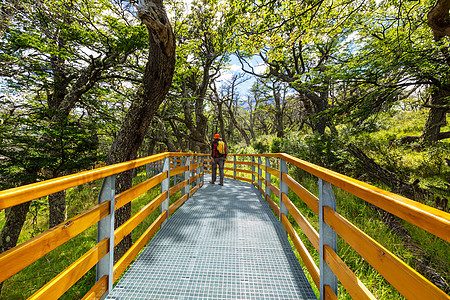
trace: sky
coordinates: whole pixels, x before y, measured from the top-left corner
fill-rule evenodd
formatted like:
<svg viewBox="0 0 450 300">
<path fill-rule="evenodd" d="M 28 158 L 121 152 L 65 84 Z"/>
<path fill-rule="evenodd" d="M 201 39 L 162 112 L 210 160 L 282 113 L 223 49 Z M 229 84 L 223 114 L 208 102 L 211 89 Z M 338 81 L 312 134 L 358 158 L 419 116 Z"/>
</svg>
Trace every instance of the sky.
<svg viewBox="0 0 450 300">
<path fill-rule="evenodd" d="M 221 75 L 218 79 L 219 85 L 224 84 L 230 80 L 234 74 L 244 73 L 242 70 L 241 64 L 236 56 L 232 54 L 230 64 L 227 70 L 223 71 Z M 245 97 L 249 92 L 251 87 L 256 80 L 256 79 L 253 75 L 247 74 L 248 80 L 238 86 L 238 91 L 241 97 Z M 266 69 L 266 65 L 262 63 L 254 56 L 249 62 L 253 67 L 257 74 L 262 74 Z"/>
</svg>

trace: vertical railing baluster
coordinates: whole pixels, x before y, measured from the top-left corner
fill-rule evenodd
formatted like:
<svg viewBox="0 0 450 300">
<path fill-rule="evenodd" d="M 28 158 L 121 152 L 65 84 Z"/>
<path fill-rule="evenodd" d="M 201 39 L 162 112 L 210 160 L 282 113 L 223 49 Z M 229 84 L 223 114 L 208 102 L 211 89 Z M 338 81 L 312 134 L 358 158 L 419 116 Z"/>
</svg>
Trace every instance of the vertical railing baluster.
<svg viewBox="0 0 450 300">
<path fill-rule="evenodd" d="M 189 185 L 190 179 L 190 157 L 186 157 L 186 159 L 184 163 L 185 166 L 189 166 L 188 171 L 187 169 L 184 173 L 184 181 L 189 180 L 187 185 L 184 188 L 183 186 L 182 195 L 183 197 L 185 194 L 189 194 L 189 191 L 190 183 Z M 188 196 L 189 197 L 191 195 L 188 195 Z"/>
<path fill-rule="evenodd" d="M 199 185 L 199 187 L 201 183 L 201 179 L 200 176 L 201 172 L 200 157 L 198 156 L 193 157 L 195 158 L 196 163 L 198 163 L 199 164 L 196 169 L 196 175 L 199 175 L 197 179 L 196 180 L 196 185 Z"/>
<path fill-rule="evenodd" d="M 200 163 L 201 169 L 200 167 L 201 177 L 201 183 L 204 184 L 204 170 L 205 172 L 204 163 L 204 156 L 200 156 L 199 159 L 200 159 Z"/>
<path fill-rule="evenodd" d="M 324 299 L 324 286 L 329 285 L 336 295 L 338 295 L 338 285 L 336 276 L 324 260 L 324 245 L 329 245 L 337 254 L 337 234 L 329 225 L 325 223 L 323 212 L 323 207 L 327 206 L 336 211 L 336 201 L 331 184 L 319 178 L 319 225 L 320 247 L 320 260 L 319 264 L 320 272 L 320 299 Z"/>
<path fill-rule="evenodd" d="M 260 178 L 262 177 L 262 167 L 261 169 L 262 162 L 261 157 L 258 157 L 258 189 L 261 189 L 262 191 L 262 182 Z"/>
<path fill-rule="evenodd" d="M 167 214 L 166 219 L 166 221 L 169 217 L 169 209 L 168 211 L 169 205 L 169 198 L 170 178 L 170 157 L 165 157 L 167 158 L 164 158 L 163 168 L 162 172 L 167 172 L 167 178 L 162 181 L 161 184 L 161 193 L 166 193 L 166 199 L 164 200 L 160 206 L 160 211 L 162 214 L 165 210 Z"/>
<path fill-rule="evenodd" d="M 268 167 L 270 167 L 270 159 L 269 157 L 265 157 L 265 193 L 265 197 L 264 197 L 267 202 L 267 196 L 271 196 L 271 191 L 269 187 L 269 183 L 271 183 L 271 175 L 268 171 Z"/>
<path fill-rule="evenodd" d="M 236 177 L 236 155 L 234 155 L 233 158 L 233 178 L 235 181 Z"/>
<path fill-rule="evenodd" d="M 251 168 L 252 172 L 251 174 L 252 180 L 252 184 L 255 185 L 255 165 L 254 167 L 255 160 L 253 155 L 251 158 Z"/>
<path fill-rule="evenodd" d="M 115 183 L 116 175 L 112 175 L 105 178 L 103 181 L 100 193 L 98 199 L 99 204 L 110 200 L 110 214 L 98 222 L 97 231 L 97 243 L 106 238 L 109 238 L 109 252 L 97 263 L 96 274 L 97 281 L 105 275 L 108 275 L 108 293 L 105 293 L 104 298 L 110 292 L 112 291 L 114 274 L 113 276 L 114 256 L 114 234 L 115 212 Z"/>
<path fill-rule="evenodd" d="M 282 214 L 284 214 L 287 218 L 289 214 L 289 213 L 287 208 L 283 202 L 283 194 L 288 195 L 288 191 L 289 189 L 287 185 L 283 180 L 283 174 L 288 174 L 288 167 L 286 161 L 281 158 L 280 157 L 280 161 L 279 188 L 279 205 L 280 209 L 279 214 L 279 220 L 281 223 L 282 219 Z M 284 232 L 287 236 L 287 233 L 284 227 L 283 225 L 283 228 Z"/>
<path fill-rule="evenodd" d="M 177 166 L 178 157 L 174 157 L 173 162 L 173 168 L 176 168 Z M 173 176 L 173 185 L 176 185 L 178 182 L 178 176 Z"/>
</svg>

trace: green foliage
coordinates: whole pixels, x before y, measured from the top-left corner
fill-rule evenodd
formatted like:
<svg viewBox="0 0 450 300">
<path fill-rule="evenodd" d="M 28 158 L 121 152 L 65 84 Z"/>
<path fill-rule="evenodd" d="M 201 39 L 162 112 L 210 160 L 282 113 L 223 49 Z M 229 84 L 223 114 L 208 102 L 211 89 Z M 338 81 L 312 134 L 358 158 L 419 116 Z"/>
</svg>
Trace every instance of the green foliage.
<svg viewBox="0 0 450 300">
<path fill-rule="evenodd" d="M 270 152 L 273 153 L 280 153 L 282 152 L 281 147 L 283 140 L 281 138 L 275 137 L 272 141 L 272 142 L 270 146 Z"/>
<path fill-rule="evenodd" d="M 252 146 L 257 152 L 258 153 L 267 153 L 269 148 L 269 145 L 263 141 L 261 140 L 260 140 L 253 143 Z"/>
<path fill-rule="evenodd" d="M 339 137 L 332 135 L 309 134 L 303 135 L 294 132 L 287 134 L 286 138 L 279 138 L 275 137 L 272 141 L 271 148 L 271 153 L 277 153 L 284 152 L 316 164 L 334 169 L 343 169 L 346 163 L 345 154 L 343 150 L 343 144 Z"/>
<path fill-rule="evenodd" d="M 29 101 L 20 106 L 4 99 L 0 104 L 3 112 L 10 107 L 14 108 L 12 114 L 0 113 L 3 118 L 3 123 L 0 129 L 0 154 L 3 158 L 2 162 L 4 167 L 0 169 L 0 184 L 2 188 L 11 187 L 12 184 L 28 183 L 52 177 L 56 174 L 64 174 L 64 172 L 72 172 L 90 167 L 97 161 L 105 158 L 104 154 L 97 153 L 98 141 L 96 134 L 98 127 L 95 119 L 83 119 L 78 116 L 62 118 L 57 122 L 51 120 L 51 111 L 35 102 Z"/>
</svg>

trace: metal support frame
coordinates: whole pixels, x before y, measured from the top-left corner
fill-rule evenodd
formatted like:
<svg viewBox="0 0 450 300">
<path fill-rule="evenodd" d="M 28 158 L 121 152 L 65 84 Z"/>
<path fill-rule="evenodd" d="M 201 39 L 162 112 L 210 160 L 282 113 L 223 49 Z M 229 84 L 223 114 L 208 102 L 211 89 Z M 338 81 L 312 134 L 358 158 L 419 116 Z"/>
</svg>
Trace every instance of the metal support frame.
<svg viewBox="0 0 450 300">
<path fill-rule="evenodd" d="M 284 173 L 288 174 L 288 169 L 286 161 L 281 158 L 280 159 L 280 163 L 279 188 L 279 208 L 280 206 L 279 215 L 279 221 L 281 222 L 282 218 L 282 214 L 283 214 L 287 217 L 289 216 L 289 212 L 282 200 L 282 194 L 288 195 L 289 188 L 288 188 L 287 184 L 283 182 L 282 178 L 282 174 Z M 287 235 L 287 233 L 283 225 L 282 227 L 283 229 L 285 234 Z"/>
<path fill-rule="evenodd" d="M 98 222 L 97 231 L 97 243 L 106 238 L 109 238 L 109 252 L 96 264 L 96 275 L 97 281 L 105 275 L 108 275 L 108 292 L 112 291 L 113 287 L 114 246 L 114 235 L 115 213 L 115 189 L 116 175 L 112 175 L 105 178 L 103 181 L 100 193 L 98 199 L 99 204 L 110 200 L 110 214 Z M 102 299 L 106 297 L 108 293 L 105 293 Z"/>
<path fill-rule="evenodd" d="M 176 175 L 174 176 L 173 177 L 173 185 L 176 185 L 178 182 L 178 176 Z M 177 167 L 177 163 L 178 157 L 174 157 L 173 160 L 173 164 L 175 169 Z"/>
<path fill-rule="evenodd" d="M 251 165 L 252 163 L 251 167 L 252 173 L 251 172 L 252 178 L 252 183 L 254 186 L 255 182 L 255 168 L 254 166 L 255 160 L 253 155 L 251 158 Z"/>
<path fill-rule="evenodd" d="M 204 183 L 204 169 L 205 171 L 204 164 L 204 156 L 199 157 L 200 159 L 200 171 L 202 175 L 200 176 L 201 180 L 201 183 Z"/>
<path fill-rule="evenodd" d="M 338 286 L 337 277 L 326 263 L 324 259 L 324 245 L 330 246 L 333 250 L 337 252 L 337 234 L 329 225 L 325 223 L 323 212 L 323 207 L 327 206 L 336 211 L 336 201 L 331 184 L 319 178 L 319 215 L 320 255 L 320 262 L 319 266 L 320 270 L 320 299 L 324 299 L 324 286 L 326 285 L 330 286 L 336 295 L 338 295 Z"/>
<path fill-rule="evenodd" d="M 262 171 L 261 164 L 262 166 L 262 161 L 261 157 L 258 157 L 258 188 L 259 186 L 262 190 L 262 182 L 260 178 L 262 177 Z"/>
<path fill-rule="evenodd" d="M 233 179 L 236 179 L 236 155 L 234 155 L 233 158 Z"/>
<path fill-rule="evenodd" d="M 190 157 L 187 157 L 184 163 L 185 166 L 189 166 L 188 170 L 184 172 L 184 180 L 188 180 L 190 179 L 191 167 L 190 161 Z M 186 194 L 189 194 L 190 188 L 189 190 L 190 185 L 188 181 L 188 183 L 184 188 L 183 186 L 182 192 L 182 196 Z M 189 195 L 188 196 L 189 198 Z"/>
<path fill-rule="evenodd" d="M 199 164 L 199 165 L 196 169 L 197 173 L 195 174 L 197 175 L 201 173 L 201 164 Z M 200 175 L 196 180 L 196 185 L 200 185 L 201 184 L 201 180 Z M 195 162 L 198 163 L 200 163 L 200 157 L 198 156 L 195 157 Z"/>
<path fill-rule="evenodd" d="M 269 157 L 265 157 L 265 191 L 265 195 L 264 195 L 265 200 L 267 200 L 267 196 L 269 196 L 271 195 L 271 191 L 269 187 L 268 183 L 271 183 L 271 174 L 269 173 L 267 168 L 270 167 L 270 159 Z"/>
<path fill-rule="evenodd" d="M 170 157 L 165 157 L 164 160 L 163 168 L 162 172 L 166 172 L 167 170 L 167 178 L 165 179 L 161 182 L 161 193 L 166 193 L 166 200 L 164 200 L 160 206 L 160 211 L 162 214 L 164 210 L 167 213 L 166 220 L 169 218 L 169 198 L 170 178 Z"/>
<path fill-rule="evenodd" d="M 194 174 L 194 171 L 197 169 L 193 169 L 189 168 L 189 174 L 191 174 L 191 178 L 192 177 L 196 176 Z M 189 185 L 192 190 L 195 186 L 196 182 L 191 182 Z M 194 156 L 192 159 L 192 164 L 198 163 L 197 162 L 195 158 Z"/>
</svg>

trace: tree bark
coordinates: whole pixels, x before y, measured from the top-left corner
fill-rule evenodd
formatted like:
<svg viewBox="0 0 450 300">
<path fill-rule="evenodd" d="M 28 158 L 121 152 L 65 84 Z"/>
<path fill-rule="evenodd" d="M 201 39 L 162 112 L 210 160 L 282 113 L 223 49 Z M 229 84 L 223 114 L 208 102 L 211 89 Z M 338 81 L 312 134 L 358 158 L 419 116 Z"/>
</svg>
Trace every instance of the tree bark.
<svg viewBox="0 0 450 300">
<path fill-rule="evenodd" d="M 49 228 L 52 228 L 57 225 L 65 221 L 67 217 L 65 196 L 66 196 L 65 190 L 52 194 L 48 196 L 49 208 Z"/>
<path fill-rule="evenodd" d="M 14 16 L 17 10 L 20 9 L 23 1 L 15 0 L 4 1 L 0 6 L 0 38 L 2 38 L 9 26 L 9 24 Z"/>
<path fill-rule="evenodd" d="M 236 127 L 243 137 L 245 141 L 247 146 L 250 146 L 250 140 L 245 130 L 239 123 L 236 119 L 236 117 L 232 109 L 231 105 L 226 105 L 228 109 L 229 115 L 230 115 L 231 121 L 235 127 Z"/>
<path fill-rule="evenodd" d="M 450 4 L 450 0 L 438 0 L 435 5 L 430 11 L 427 16 L 427 22 L 431 29 L 432 29 L 435 40 L 439 40 L 445 36 L 450 36 L 450 21 L 449 14 Z"/>
<path fill-rule="evenodd" d="M 143 76 L 142 83 L 137 92 L 126 115 L 114 142 L 111 147 L 107 161 L 108 164 L 113 164 L 135 159 L 139 148 L 143 141 L 150 123 L 158 108 L 164 99 L 171 85 L 175 66 L 175 40 L 172 28 L 163 5 L 162 0 L 146 0 L 139 3 L 138 10 L 138 15 L 141 20 L 146 26 L 149 33 L 149 53 L 145 71 Z M 130 188 L 132 184 L 131 172 L 125 172 L 117 176 L 116 183 L 116 195 Z M 122 225 L 131 215 L 131 203 L 129 203 L 117 211 L 115 227 Z M 128 235 L 122 242 L 117 245 L 114 254 L 116 261 L 122 256 L 131 245 L 131 235 Z"/>
<path fill-rule="evenodd" d="M 275 85 L 275 81 L 273 87 L 273 95 L 275 102 L 275 121 L 276 131 L 277 137 L 282 138 L 284 135 L 283 114 L 283 108 L 281 96 L 280 92 Z"/>
<path fill-rule="evenodd" d="M 450 97 L 450 91 L 443 88 L 440 88 L 432 94 L 430 104 L 430 109 L 427 120 L 424 126 L 422 134 L 420 138 L 420 143 L 423 145 L 429 145 L 434 143 L 439 140 L 441 127 L 446 126 L 446 116 L 450 109 L 447 105 L 447 98 Z"/>
<path fill-rule="evenodd" d="M 0 235 L 0 249 L 1 253 L 10 249 L 16 246 L 22 227 L 26 219 L 26 216 L 28 212 L 31 201 L 29 202 L 23 203 L 12 207 L 6 210 L 6 222 L 4 226 Z"/>
<path fill-rule="evenodd" d="M 24 203 L 12 207 L 6 210 L 6 222 L 1 231 L 0 236 L 0 254 L 16 246 L 19 237 L 29 209 L 31 202 L 32 201 Z M 0 285 L 0 296 L 3 286 L 3 281 Z"/>
</svg>

